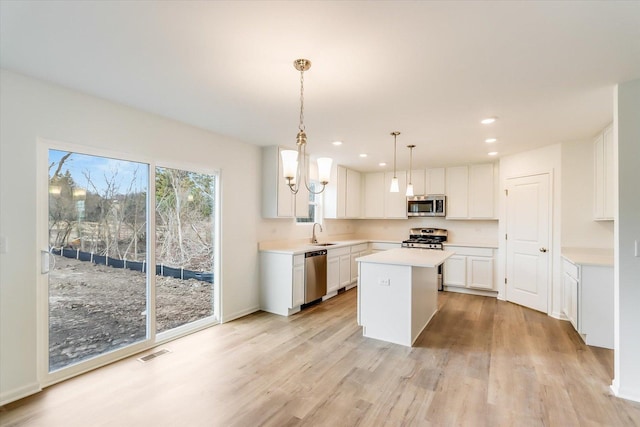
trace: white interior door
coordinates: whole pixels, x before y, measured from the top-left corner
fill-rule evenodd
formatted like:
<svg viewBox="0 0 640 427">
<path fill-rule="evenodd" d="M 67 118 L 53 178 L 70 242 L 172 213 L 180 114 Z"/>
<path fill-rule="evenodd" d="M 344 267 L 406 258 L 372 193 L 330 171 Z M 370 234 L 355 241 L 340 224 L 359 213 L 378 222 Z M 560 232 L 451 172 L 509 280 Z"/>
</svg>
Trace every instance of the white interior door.
<svg viewBox="0 0 640 427">
<path fill-rule="evenodd" d="M 549 174 L 531 176 L 507 179 L 507 273 L 506 300 L 546 313 L 548 309 L 548 304 L 550 241 L 550 209 Z"/>
</svg>

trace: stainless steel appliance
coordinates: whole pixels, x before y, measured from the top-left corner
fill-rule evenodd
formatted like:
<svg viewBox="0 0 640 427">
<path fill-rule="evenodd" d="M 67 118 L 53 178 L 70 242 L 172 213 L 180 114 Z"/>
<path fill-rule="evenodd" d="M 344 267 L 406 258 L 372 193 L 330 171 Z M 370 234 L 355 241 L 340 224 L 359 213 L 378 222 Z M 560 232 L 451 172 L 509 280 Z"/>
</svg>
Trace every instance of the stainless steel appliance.
<svg viewBox="0 0 640 427">
<path fill-rule="evenodd" d="M 307 304 L 323 297 L 327 292 L 327 250 L 317 250 L 319 251 L 307 252 L 305 255 L 305 284 L 304 303 Z"/>
<path fill-rule="evenodd" d="M 446 204 L 446 199 L 445 195 L 428 195 L 424 196 L 415 196 L 407 198 L 407 216 L 410 217 L 439 216 L 444 217 L 446 212 L 445 208 Z"/>
<path fill-rule="evenodd" d="M 443 250 L 443 243 L 447 241 L 448 233 L 447 229 L 429 228 L 411 228 L 409 239 L 402 241 L 402 248 L 412 248 L 436 250 Z M 443 264 L 438 267 L 438 290 L 443 291 Z"/>
</svg>

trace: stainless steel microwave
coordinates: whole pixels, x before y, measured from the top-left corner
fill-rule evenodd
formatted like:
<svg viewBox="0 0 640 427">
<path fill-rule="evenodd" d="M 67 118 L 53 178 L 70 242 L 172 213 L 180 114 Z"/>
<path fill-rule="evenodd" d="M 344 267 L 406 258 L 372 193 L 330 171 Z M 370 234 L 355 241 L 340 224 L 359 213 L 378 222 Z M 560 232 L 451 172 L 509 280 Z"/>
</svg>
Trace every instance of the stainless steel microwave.
<svg viewBox="0 0 640 427">
<path fill-rule="evenodd" d="M 407 217 L 417 217 L 436 216 L 445 217 L 445 195 L 427 195 L 425 196 L 415 196 L 407 198 Z"/>
</svg>

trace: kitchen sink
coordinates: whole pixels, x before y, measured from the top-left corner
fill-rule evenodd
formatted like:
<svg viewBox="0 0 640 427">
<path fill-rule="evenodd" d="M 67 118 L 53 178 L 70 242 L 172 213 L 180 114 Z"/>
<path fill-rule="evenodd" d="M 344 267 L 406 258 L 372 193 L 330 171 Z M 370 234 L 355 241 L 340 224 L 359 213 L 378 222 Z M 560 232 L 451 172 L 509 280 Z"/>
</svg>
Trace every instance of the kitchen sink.
<svg viewBox="0 0 640 427">
<path fill-rule="evenodd" d="M 313 246 L 330 246 L 338 244 L 336 243 L 317 243 L 313 244 Z"/>
</svg>

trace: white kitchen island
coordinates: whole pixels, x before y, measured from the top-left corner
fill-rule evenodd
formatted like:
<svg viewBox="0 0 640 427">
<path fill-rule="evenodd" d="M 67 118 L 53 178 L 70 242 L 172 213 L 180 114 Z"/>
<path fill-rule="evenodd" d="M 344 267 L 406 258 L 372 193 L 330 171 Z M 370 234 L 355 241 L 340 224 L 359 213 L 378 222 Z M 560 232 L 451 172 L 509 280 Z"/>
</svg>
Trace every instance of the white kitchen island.
<svg viewBox="0 0 640 427">
<path fill-rule="evenodd" d="M 361 257 L 356 259 L 359 265 L 358 286 L 358 322 L 363 328 L 364 336 L 411 347 L 437 310 L 438 287 L 437 282 L 437 267 L 455 253 L 450 251 L 423 249 L 398 248 Z"/>
</svg>

